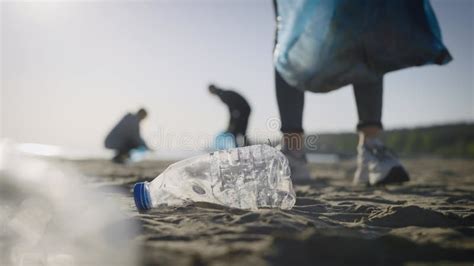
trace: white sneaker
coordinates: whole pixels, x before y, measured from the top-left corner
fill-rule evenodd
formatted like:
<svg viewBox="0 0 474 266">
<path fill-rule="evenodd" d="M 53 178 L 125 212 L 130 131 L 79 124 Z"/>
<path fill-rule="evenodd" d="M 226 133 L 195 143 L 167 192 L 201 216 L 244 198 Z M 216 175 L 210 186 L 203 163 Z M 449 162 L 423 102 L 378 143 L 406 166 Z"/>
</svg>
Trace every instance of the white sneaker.
<svg viewBox="0 0 474 266">
<path fill-rule="evenodd" d="M 291 179 L 294 181 L 299 181 L 308 180 L 312 177 L 311 176 L 307 163 L 306 153 L 302 150 L 289 150 L 284 145 L 281 149 L 281 151 L 287 158 L 288 159 L 291 171 Z"/>
<path fill-rule="evenodd" d="M 358 146 L 357 167 L 355 174 L 353 184 L 367 184 L 372 186 L 393 183 L 400 183 L 409 181 L 409 175 L 399 161 L 396 156 L 379 141 L 376 141 L 370 145 L 366 144 Z"/>
</svg>

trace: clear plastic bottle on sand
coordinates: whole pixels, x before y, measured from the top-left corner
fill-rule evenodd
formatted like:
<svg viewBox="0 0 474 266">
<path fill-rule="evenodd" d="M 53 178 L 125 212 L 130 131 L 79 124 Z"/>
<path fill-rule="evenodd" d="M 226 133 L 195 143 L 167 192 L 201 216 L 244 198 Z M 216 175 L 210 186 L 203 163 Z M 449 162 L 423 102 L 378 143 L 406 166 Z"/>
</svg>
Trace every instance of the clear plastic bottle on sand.
<svg viewBox="0 0 474 266">
<path fill-rule="evenodd" d="M 255 145 L 245 147 L 218 151 L 208 154 L 190 158 L 173 164 L 151 182 L 145 182 L 134 184 L 134 196 L 136 205 L 139 210 L 147 210 L 160 205 L 177 206 L 192 202 L 207 202 L 235 208 L 255 210 L 259 208 L 270 208 L 291 209 L 295 203 L 296 197 L 292 185 L 289 165 L 285 156 L 278 150 L 267 145 Z"/>
</svg>

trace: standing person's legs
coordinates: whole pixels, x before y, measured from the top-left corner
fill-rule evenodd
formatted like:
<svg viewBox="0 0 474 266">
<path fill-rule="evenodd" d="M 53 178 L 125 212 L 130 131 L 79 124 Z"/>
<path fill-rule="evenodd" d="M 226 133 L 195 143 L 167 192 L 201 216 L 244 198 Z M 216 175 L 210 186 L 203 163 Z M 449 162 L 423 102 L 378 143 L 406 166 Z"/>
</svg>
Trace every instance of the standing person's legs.
<svg viewBox="0 0 474 266">
<path fill-rule="evenodd" d="M 227 132 L 233 134 L 235 137 L 236 132 L 237 122 L 237 118 L 230 113 L 230 116 L 228 125 Z"/>
<path fill-rule="evenodd" d="M 226 132 L 231 134 L 233 137 L 234 143 L 236 147 L 239 147 L 239 137 L 240 133 L 239 126 L 241 118 L 241 116 L 240 111 L 236 110 L 232 110 L 229 115 L 230 115 L 230 118 L 228 127 Z"/>
<path fill-rule="evenodd" d="M 248 124 L 248 120 L 250 115 L 250 111 L 246 110 L 241 110 L 241 114 L 237 120 L 236 118 L 234 137 L 235 135 L 236 144 L 238 147 L 242 147 L 247 145 L 246 131 L 247 131 Z"/>
<path fill-rule="evenodd" d="M 359 145 L 362 145 L 366 141 L 378 137 L 382 130 L 382 124 L 381 119 L 382 115 L 383 93 L 383 76 L 378 77 L 380 78 L 363 82 L 354 83 L 353 85 L 359 120 L 357 127 L 359 134 Z"/>
<path fill-rule="evenodd" d="M 282 141 L 285 148 L 291 150 L 302 150 L 303 148 L 304 137 L 303 120 L 303 115 L 305 96 L 303 92 L 292 86 L 287 83 L 275 69 L 275 81 L 277 101 L 280 115 L 281 125 L 281 131 L 283 134 L 283 139 Z"/>
<path fill-rule="evenodd" d="M 409 176 L 394 154 L 387 150 L 378 137 L 382 131 L 382 125 L 381 121 L 383 97 L 383 75 L 378 78 L 353 84 L 359 118 L 359 122 L 357 126 L 359 133 L 359 139 L 357 163 L 357 168 L 354 178 L 354 183 L 365 183 L 371 185 L 375 185 L 391 183 L 401 183 L 409 180 Z"/>
<path fill-rule="evenodd" d="M 282 133 L 287 134 L 301 134 L 304 132 L 302 124 L 303 122 L 304 94 L 305 93 L 293 87 L 286 82 L 275 69 L 275 81 L 277 101 L 280 115 L 281 123 L 281 129 Z"/>
<path fill-rule="evenodd" d="M 283 133 L 282 146 L 282 152 L 285 154 L 289 161 L 293 180 L 301 180 L 310 178 L 310 174 L 307 165 L 306 155 L 304 149 L 303 113 L 304 105 L 304 93 L 288 84 L 275 69 L 275 79 L 276 93 L 281 122 L 281 132 Z"/>
</svg>

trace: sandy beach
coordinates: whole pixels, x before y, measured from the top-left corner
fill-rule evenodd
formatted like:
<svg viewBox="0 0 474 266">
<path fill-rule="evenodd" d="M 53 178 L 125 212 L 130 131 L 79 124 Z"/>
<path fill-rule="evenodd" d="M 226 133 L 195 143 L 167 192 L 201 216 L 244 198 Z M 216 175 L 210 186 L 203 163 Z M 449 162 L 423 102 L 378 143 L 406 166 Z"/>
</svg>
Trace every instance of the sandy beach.
<svg viewBox="0 0 474 266">
<path fill-rule="evenodd" d="M 471 265 L 474 261 L 474 162 L 468 160 L 412 159 L 404 161 L 412 177 L 412 181 L 405 185 L 374 188 L 353 187 L 351 183 L 355 162 L 351 160 L 333 164 L 311 164 L 314 181 L 294 184 L 297 197 L 296 206 L 291 211 L 267 210 L 253 212 L 200 203 L 178 208 L 159 208 L 146 213 L 137 213 L 131 193 L 134 182 L 151 180 L 166 168 L 171 162 L 163 161 L 147 161 L 124 166 L 101 160 L 64 161 L 66 165 L 71 165 L 87 176 L 89 185 L 117 201 L 130 218 L 141 223 L 141 230 L 131 237 L 140 245 L 144 265 L 345 265 L 349 264 L 380 265 L 421 265 L 426 264 Z"/>
</svg>

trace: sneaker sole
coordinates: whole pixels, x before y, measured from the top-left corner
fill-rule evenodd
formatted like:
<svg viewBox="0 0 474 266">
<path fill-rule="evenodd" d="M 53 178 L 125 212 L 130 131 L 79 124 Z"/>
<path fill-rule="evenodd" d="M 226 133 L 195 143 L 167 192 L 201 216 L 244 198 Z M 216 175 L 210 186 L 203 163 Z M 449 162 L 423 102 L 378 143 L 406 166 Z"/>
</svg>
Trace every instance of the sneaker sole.
<svg viewBox="0 0 474 266">
<path fill-rule="evenodd" d="M 400 166 L 397 166 L 392 168 L 389 172 L 386 177 L 379 182 L 373 185 L 377 186 L 389 184 L 400 184 L 406 182 L 410 180 L 410 178 L 408 174 L 404 168 Z"/>
</svg>

